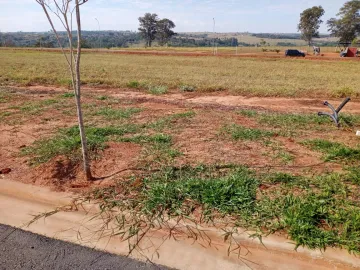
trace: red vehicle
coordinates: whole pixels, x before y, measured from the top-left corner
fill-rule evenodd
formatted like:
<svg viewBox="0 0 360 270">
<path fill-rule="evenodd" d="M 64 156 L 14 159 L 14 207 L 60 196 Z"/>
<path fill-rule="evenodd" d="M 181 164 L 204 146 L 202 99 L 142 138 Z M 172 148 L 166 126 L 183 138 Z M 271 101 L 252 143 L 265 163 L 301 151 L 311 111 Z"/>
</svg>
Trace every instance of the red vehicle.
<svg viewBox="0 0 360 270">
<path fill-rule="evenodd" d="M 340 57 L 357 57 L 359 53 L 358 49 L 353 47 L 347 47 L 345 50 L 340 53 Z"/>
</svg>

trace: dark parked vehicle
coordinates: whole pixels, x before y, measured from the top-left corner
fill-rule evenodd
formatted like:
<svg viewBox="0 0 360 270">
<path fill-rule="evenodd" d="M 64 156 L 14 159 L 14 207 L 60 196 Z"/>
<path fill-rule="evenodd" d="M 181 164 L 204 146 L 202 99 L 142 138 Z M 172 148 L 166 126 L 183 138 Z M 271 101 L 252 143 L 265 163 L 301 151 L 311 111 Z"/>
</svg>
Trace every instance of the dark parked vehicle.
<svg viewBox="0 0 360 270">
<path fill-rule="evenodd" d="M 301 57 L 305 57 L 305 53 L 301 51 L 297 50 L 292 50 L 293 49 L 289 50 L 286 50 L 285 52 L 285 56 Z"/>
</svg>

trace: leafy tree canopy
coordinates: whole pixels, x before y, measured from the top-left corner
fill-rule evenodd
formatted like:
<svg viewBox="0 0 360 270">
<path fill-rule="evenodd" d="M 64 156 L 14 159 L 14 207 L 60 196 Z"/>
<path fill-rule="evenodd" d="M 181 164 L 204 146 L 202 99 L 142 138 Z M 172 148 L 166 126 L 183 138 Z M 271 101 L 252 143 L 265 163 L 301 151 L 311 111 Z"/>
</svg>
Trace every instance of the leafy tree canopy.
<svg viewBox="0 0 360 270">
<path fill-rule="evenodd" d="M 298 29 L 302 34 L 302 38 L 306 41 L 308 42 L 309 46 L 310 46 L 313 38 L 315 38 L 319 37 L 319 29 L 322 22 L 321 18 L 325 13 L 324 9 L 320 6 L 315 6 L 313 7 L 305 10 L 301 13 L 300 18 L 300 22 L 298 25 Z"/>
</svg>

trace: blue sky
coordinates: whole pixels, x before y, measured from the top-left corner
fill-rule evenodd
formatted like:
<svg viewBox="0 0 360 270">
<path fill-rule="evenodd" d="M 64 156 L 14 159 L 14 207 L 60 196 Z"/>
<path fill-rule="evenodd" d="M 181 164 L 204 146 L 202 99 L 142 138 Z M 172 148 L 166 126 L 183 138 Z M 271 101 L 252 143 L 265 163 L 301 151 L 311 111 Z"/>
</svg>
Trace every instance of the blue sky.
<svg viewBox="0 0 360 270">
<path fill-rule="evenodd" d="M 245 0 L 149 0 L 91 0 L 82 7 L 83 30 L 97 30 L 98 26 L 95 18 L 99 19 L 101 30 L 137 30 L 138 24 L 137 18 L 147 12 L 156 13 L 161 17 L 172 19 L 177 25 L 176 32 L 195 32 L 212 31 L 212 18 L 216 17 L 216 32 L 274 32 L 293 33 L 297 31 L 297 24 L 299 20 L 299 14 L 305 9 L 317 5 L 322 5 L 326 12 L 323 21 L 335 16 L 346 0 Z M 40 7 L 35 0 L 0 0 L 0 31 L 6 32 L 21 31 L 48 31 L 50 27 Z M 322 33 L 328 32 L 324 23 L 321 28 Z"/>
</svg>

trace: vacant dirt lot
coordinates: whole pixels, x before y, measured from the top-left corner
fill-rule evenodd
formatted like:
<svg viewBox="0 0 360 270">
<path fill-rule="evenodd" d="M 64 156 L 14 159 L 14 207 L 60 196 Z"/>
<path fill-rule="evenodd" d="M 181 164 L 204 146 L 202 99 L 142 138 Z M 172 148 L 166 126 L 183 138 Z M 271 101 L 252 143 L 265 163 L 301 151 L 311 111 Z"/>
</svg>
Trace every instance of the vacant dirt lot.
<svg viewBox="0 0 360 270">
<path fill-rule="evenodd" d="M 224 228 L 232 227 L 234 231 L 225 231 L 224 238 L 235 253 L 240 244 L 232 242 L 234 232 L 240 227 L 257 231 L 256 237 L 268 233 L 275 233 L 290 238 L 296 245 L 317 249 L 340 247 L 359 254 L 360 206 L 360 171 L 357 163 L 360 157 L 359 137 L 354 136 L 360 125 L 357 79 L 350 71 L 358 63 L 350 61 L 314 61 L 275 59 L 236 59 L 232 58 L 124 55 L 90 54 L 84 56 L 83 107 L 94 181 L 86 183 L 82 174 L 79 133 L 73 94 L 65 88 L 39 85 L 69 85 L 67 71 L 59 64 L 60 54 L 15 51 L 7 54 L 2 52 L 0 82 L 4 85 L 0 90 L 0 168 L 11 180 L 76 192 L 82 200 L 98 202 L 101 210 L 112 222 L 116 221 L 118 233 L 126 239 L 135 239 L 157 224 L 162 228 L 167 217 L 179 220 L 190 219 L 197 224 L 210 224 Z M 354 98 L 341 113 L 341 128 L 336 128 L 329 118 L 317 116 L 317 112 L 329 110 L 321 104 L 329 97 L 332 105 L 337 106 L 346 95 Z M 183 231 L 188 237 L 196 239 L 199 232 Z M 125 211 L 130 211 L 131 217 L 120 216 Z"/>
<path fill-rule="evenodd" d="M 342 166 L 337 162 L 324 162 L 321 154 L 302 144 L 304 140 L 321 139 L 334 141 L 355 147 L 359 141 L 354 135 L 357 126 L 350 126 L 345 123 L 341 129 L 337 129 L 331 121 L 317 116 L 316 111 L 327 111 L 321 100 L 299 99 L 270 99 L 248 98 L 218 94 L 207 95 L 185 94 L 172 94 L 157 96 L 135 92 L 107 89 L 86 89 L 84 98 L 85 118 L 88 126 L 110 126 L 134 124 L 140 127 L 135 133 L 147 136 L 158 134 L 166 134 L 171 137 L 171 145 L 160 154 L 155 150 L 146 149 L 143 143 L 121 140 L 117 138 L 110 139 L 105 148 L 99 152 L 93 162 L 94 175 L 100 179 L 94 183 L 108 183 L 110 179 L 136 173 L 136 168 L 146 165 L 156 166 L 156 164 L 178 166 L 206 164 L 240 164 L 255 168 L 289 172 L 297 174 L 336 171 L 341 170 Z M 3 167 L 12 168 L 12 179 L 43 185 L 51 185 L 61 189 L 82 187 L 95 184 L 83 183 L 82 178 L 78 176 L 79 168 L 69 161 L 64 161 L 63 157 L 50 156 L 46 163 L 34 161 L 20 153 L 35 142 L 55 136 L 59 129 L 69 128 L 76 125 L 76 114 L 71 94 L 59 88 L 45 87 L 27 87 L 29 88 L 1 89 L 1 148 L 0 161 Z M 234 139 L 227 127 L 241 127 L 251 133 L 257 130 L 276 131 L 268 137 L 262 137 Z M 359 107 L 356 101 L 351 103 L 345 108 L 344 113 L 350 114 L 358 120 Z M 332 100 L 335 105 L 341 100 Z M 172 150 L 174 156 L 167 156 Z M 265 145 L 263 139 L 269 140 Z M 320 125 L 314 123 L 319 120 Z"/>
</svg>

